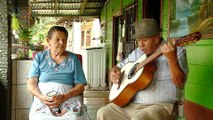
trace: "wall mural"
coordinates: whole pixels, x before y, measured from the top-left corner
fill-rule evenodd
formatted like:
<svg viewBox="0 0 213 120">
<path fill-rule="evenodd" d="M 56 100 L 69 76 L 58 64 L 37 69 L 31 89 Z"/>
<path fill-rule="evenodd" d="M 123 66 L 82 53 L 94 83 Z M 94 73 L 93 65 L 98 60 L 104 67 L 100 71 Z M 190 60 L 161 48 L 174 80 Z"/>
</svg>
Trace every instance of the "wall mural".
<svg viewBox="0 0 213 120">
<path fill-rule="evenodd" d="M 213 37 L 213 9 L 212 11 L 213 5 L 213 0 L 170 0 L 169 3 L 170 10 L 169 25 L 169 37 L 179 37 L 184 36 L 188 34 L 193 32 L 200 31 L 203 35 L 203 37 L 208 38 Z"/>
</svg>

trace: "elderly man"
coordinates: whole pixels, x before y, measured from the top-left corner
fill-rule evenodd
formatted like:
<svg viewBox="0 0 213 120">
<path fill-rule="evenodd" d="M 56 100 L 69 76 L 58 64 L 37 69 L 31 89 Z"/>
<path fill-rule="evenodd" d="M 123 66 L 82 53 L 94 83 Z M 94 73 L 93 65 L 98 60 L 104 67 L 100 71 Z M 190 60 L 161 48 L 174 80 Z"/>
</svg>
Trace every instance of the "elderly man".
<svg viewBox="0 0 213 120">
<path fill-rule="evenodd" d="M 161 38 L 160 33 L 160 29 L 157 24 L 157 22 L 153 19 L 143 19 L 135 23 L 135 35 L 132 36 L 136 39 L 138 44 L 138 48 L 137 48 L 125 59 L 120 63 L 113 67 L 110 74 L 110 78 L 113 84 L 119 84 L 122 76 L 121 69 L 126 64 L 131 61 L 135 61 L 145 54 L 149 56 L 158 52 L 162 52 L 162 55 L 161 55 L 152 61 L 156 64 L 156 69 L 153 73 L 153 78 L 151 82 L 146 89 L 141 90 L 137 91 L 137 92 L 128 104 L 122 107 L 116 104 L 111 103 L 99 109 L 97 115 L 97 120 L 176 120 L 177 114 L 177 107 L 175 107 L 175 104 L 179 99 L 178 95 L 181 89 L 185 82 L 188 71 L 188 69 L 185 50 L 181 47 L 176 47 L 171 44 L 166 42 Z"/>
</svg>

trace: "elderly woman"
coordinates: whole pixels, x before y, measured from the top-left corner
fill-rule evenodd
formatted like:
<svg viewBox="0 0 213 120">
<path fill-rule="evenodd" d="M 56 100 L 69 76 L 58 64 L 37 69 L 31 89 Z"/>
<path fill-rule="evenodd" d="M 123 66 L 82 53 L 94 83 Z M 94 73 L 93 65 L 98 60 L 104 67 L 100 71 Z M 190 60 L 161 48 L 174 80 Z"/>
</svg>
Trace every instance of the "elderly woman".
<svg viewBox="0 0 213 120">
<path fill-rule="evenodd" d="M 29 73 L 27 84 L 28 89 L 32 94 L 34 96 L 34 100 L 32 104 L 29 116 L 30 120 L 69 120 L 67 119 L 78 120 L 87 119 L 85 112 L 82 108 L 81 101 L 79 95 L 84 91 L 84 87 L 87 83 L 82 69 L 81 64 L 76 54 L 66 51 L 66 49 L 68 34 L 67 30 L 63 27 L 57 26 L 53 26 L 49 31 L 47 37 L 47 41 L 49 49 L 41 52 L 37 53 L 32 64 L 31 70 Z"/>
</svg>

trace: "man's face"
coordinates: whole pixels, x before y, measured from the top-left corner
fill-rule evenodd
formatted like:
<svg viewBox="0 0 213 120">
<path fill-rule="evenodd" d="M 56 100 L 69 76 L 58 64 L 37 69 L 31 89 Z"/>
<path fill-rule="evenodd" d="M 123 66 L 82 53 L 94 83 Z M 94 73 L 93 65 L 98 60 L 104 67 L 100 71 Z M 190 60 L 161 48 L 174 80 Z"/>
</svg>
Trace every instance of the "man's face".
<svg viewBox="0 0 213 120">
<path fill-rule="evenodd" d="M 156 51 L 157 48 L 158 50 L 160 40 L 160 36 L 158 35 L 154 35 L 156 36 L 152 36 L 147 38 L 141 38 L 137 39 L 138 45 L 143 52 L 148 55 L 150 55 Z"/>
</svg>

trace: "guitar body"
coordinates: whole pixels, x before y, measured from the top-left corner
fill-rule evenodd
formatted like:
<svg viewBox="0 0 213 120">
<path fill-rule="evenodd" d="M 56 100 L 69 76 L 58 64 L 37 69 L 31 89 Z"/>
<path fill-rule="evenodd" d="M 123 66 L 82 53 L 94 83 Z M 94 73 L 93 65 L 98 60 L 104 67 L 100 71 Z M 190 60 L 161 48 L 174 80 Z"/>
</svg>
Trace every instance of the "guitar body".
<svg viewBox="0 0 213 120">
<path fill-rule="evenodd" d="M 138 91 L 144 89 L 151 83 L 154 73 L 154 72 L 156 69 L 156 65 L 152 62 L 146 65 L 135 73 L 133 74 L 135 75 L 131 75 L 132 71 L 133 69 L 134 71 L 134 66 L 137 66 L 137 64 L 142 62 L 142 61 L 146 59 L 146 55 L 142 55 L 139 59 L 134 62 L 130 62 L 126 64 L 122 67 L 121 71 L 123 74 L 123 76 L 120 85 L 116 84 L 113 84 L 109 95 L 109 100 L 121 107 L 126 105 Z"/>
</svg>

